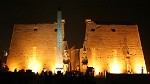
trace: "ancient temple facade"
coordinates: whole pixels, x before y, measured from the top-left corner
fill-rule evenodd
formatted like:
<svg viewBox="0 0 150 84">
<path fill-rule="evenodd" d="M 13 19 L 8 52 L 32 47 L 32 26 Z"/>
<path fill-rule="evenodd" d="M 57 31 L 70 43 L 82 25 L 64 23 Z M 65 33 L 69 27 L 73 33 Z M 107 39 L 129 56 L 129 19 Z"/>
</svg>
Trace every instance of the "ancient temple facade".
<svg viewBox="0 0 150 84">
<path fill-rule="evenodd" d="M 60 10 L 57 13 L 57 24 L 56 22 L 52 23 L 32 24 L 15 24 L 14 27 L 11 41 L 9 50 L 9 54 L 7 58 L 7 62 L 6 63 L 9 68 L 10 71 L 14 71 L 15 69 L 19 70 L 23 69 L 26 70 L 30 69 L 34 72 L 41 72 L 42 70 L 53 71 L 53 73 L 56 73 L 56 71 L 75 71 L 86 72 L 89 67 L 94 69 L 93 70 L 96 75 L 105 71 L 112 73 L 147 73 L 146 65 L 145 63 L 144 56 L 140 39 L 140 37 L 137 25 L 111 24 L 97 24 L 93 21 L 90 19 L 86 19 L 85 23 L 86 25 L 85 36 L 83 46 L 83 48 L 75 49 L 77 48 L 73 47 L 69 49 L 67 41 L 64 40 L 65 36 L 64 32 L 64 28 L 65 20 L 62 19 L 62 15 Z"/>
<path fill-rule="evenodd" d="M 22 69 L 27 70 L 29 69 L 33 71 L 34 72 L 40 72 L 43 70 L 53 71 L 54 72 L 58 70 L 62 71 L 64 65 L 65 65 L 69 63 L 65 61 L 71 60 L 65 56 L 67 55 L 64 56 L 65 47 L 67 42 L 65 41 L 64 40 L 64 26 L 65 20 L 62 19 L 62 14 L 61 10 L 58 10 L 57 13 L 57 22 L 45 24 L 15 24 L 14 27 L 11 42 L 10 47 L 9 51 L 10 49 L 9 55 L 7 59 L 7 66 L 8 66 L 10 71 L 12 71 L 16 69 L 20 70 Z M 68 53 L 67 51 L 65 54 Z"/>
<path fill-rule="evenodd" d="M 137 25 L 131 25 L 113 24 L 99 24 L 93 23 L 95 22 L 90 19 L 88 19 L 84 22 L 86 22 L 86 28 L 85 37 L 84 41 L 83 48 L 80 49 L 80 70 L 84 72 L 87 66 L 88 67 L 93 67 L 96 74 L 106 71 L 107 71 L 111 73 L 146 73 L 147 71 L 142 48 L 141 44 L 140 37 Z"/>
<path fill-rule="evenodd" d="M 56 53 L 57 42 L 56 44 L 57 38 L 56 40 L 57 32 L 57 23 L 52 23 L 54 24 L 16 24 L 14 27 L 10 47 L 9 51 L 10 49 L 9 55 L 7 59 L 7 64 L 10 70 L 12 71 L 15 69 L 19 70 L 22 69 L 31 69 L 34 71 L 40 71 L 44 68 L 51 70 L 55 69 L 56 61 L 56 57 L 57 51 Z M 62 25 L 64 25 L 64 22 L 62 22 Z"/>
</svg>

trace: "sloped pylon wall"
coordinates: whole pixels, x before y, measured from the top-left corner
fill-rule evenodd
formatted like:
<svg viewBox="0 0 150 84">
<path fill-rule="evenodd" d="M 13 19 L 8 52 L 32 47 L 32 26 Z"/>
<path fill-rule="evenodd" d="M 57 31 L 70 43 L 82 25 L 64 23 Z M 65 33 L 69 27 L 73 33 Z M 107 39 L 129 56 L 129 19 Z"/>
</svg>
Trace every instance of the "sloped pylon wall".
<svg viewBox="0 0 150 84">
<path fill-rule="evenodd" d="M 96 73 L 107 71 L 111 73 L 147 73 L 145 61 L 142 48 L 139 34 L 137 25 L 130 25 L 106 24 L 97 24 L 92 21 L 89 19 L 87 19 L 86 22 L 86 29 L 84 45 L 85 45 L 87 57 L 88 59 L 88 67 L 93 67 Z M 82 48 L 80 54 L 81 60 L 82 58 L 82 50 L 83 50 Z M 80 66 L 81 68 L 82 71 L 82 66 Z"/>
<path fill-rule="evenodd" d="M 14 71 L 16 68 L 17 70 L 26 69 L 24 70 L 30 69 L 34 72 L 40 72 L 44 69 L 46 69 L 50 71 L 54 71 L 56 64 L 56 56 L 57 50 L 56 52 L 57 43 L 56 39 L 57 33 L 57 23 L 53 23 L 55 24 L 16 24 L 14 27 L 14 28 L 11 41 L 9 51 L 10 49 L 9 55 L 7 59 L 7 64 L 9 68 L 10 71 Z M 62 22 L 62 29 L 64 29 L 64 25 Z M 62 31 L 64 32 L 64 30 Z M 64 35 L 64 33 L 62 34 Z"/>
</svg>

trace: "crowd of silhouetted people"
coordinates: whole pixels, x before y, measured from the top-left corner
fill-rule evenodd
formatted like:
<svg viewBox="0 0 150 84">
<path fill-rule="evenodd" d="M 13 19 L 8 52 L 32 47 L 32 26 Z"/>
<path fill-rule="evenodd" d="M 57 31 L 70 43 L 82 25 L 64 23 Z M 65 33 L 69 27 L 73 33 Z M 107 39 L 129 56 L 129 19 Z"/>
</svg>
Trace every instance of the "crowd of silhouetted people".
<svg viewBox="0 0 150 84">
<path fill-rule="evenodd" d="M 46 72 L 42 71 L 42 73 L 35 73 L 30 70 L 25 70 L 27 71 L 21 70 L 17 71 L 19 72 L 1 72 L 0 75 L 0 81 L 6 84 L 10 83 L 17 84 L 79 84 L 77 83 L 86 84 L 94 84 L 96 83 L 94 79 L 94 75 L 84 74 L 80 72 L 76 73 L 77 72 L 67 72 L 64 74 L 59 71 L 58 70 L 57 74 L 54 74 L 50 71 Z"/>
<path fill-rule="evenodd" d="M 27 70 L 25 71 L 24 69 L 17 71 L 15 68 L 14 72 L 12 72 L 6 71 L 9 69 L 5 68 L 7 69 L 3 71 L 0 71 L 0 84 L 11 84 L 9 83 L 18 84 L 80 84 L 78 83 L 83 84 L 129 84 L 134 83 L 149 84 L 150 82 L 150 75 L 148 74 L 111 74 L 106 72 L 106 75 L 102 77 L 98 78 L 95 77 L 93 73 L 91 75 L 91 73 L 89 74 L 88 72 L 84 73 L 78 71 L 74 71 L 66 72 L 65 74 L 60 71 L 57 71 L 57 73 L 52 73 L 52 71 L 43 71 L 40 73 L 35 73 L 31 71 L 33 70 Z M 1 70 L 3 70 L 2 68 Z"/>
</svg>

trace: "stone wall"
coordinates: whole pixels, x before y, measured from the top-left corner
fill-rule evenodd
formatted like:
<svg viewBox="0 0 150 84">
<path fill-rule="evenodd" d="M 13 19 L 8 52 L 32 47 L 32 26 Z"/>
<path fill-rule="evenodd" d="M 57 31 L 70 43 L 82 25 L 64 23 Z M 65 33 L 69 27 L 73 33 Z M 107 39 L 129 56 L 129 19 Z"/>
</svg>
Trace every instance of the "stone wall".
<svg viewBox="0 0 150 84">
<path fill-rule="evenodd" d="M 10 49 L 9 55 L 7 60 L 7 64 L 10 70 L 13 71 L 16 67 L 18 70 L 23 69 L 31 69 L 34 71 L 40 70 L 40 71 L 44 68 L 48 69 L 49 70 L 53 70 L 55 66 L 56 58 L 56 45 L 57 27 L 57 23 L 53 23 L 55 24 L 16 24 L 14 27 L 12 38 L 9 51 Z M 63 29 L 64 29 L 64 24 L 63 27 L 62 25 Z M 63 36 L 64 38 L 64 35 Z"/>
<path fill-rule="evenodd" d="M 85 45 L 87 52 L 88 61 L 88 65 L 89 67 L 93 67 L 95 68 L 95 72 L 102 72 L 105 70 L 112 73 L 124 73 L 128 71 L 130 72 L 137 73 L 141 73 L 141 71 L 142 67 L 144 71 L 146 74 L 146 67 L 143 53 L 138 30 L 138 26 L 136 25 L 127 25 L 109 24 L 97 24 L 90 20 L 86 20 L 86 29 L 84 45 Z"/>
</svg>

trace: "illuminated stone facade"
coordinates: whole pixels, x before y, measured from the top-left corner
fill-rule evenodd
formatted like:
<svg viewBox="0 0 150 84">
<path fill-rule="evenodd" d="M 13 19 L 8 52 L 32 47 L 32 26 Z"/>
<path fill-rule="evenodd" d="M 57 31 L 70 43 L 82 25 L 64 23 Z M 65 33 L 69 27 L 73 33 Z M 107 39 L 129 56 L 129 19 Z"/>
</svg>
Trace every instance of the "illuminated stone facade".
<svg viewBox="0 0 150 84">
<path fill-rule="evenodd" d="M 17 70 L 25 69 L 31 69 L 35 72 L 40 72 L 45 68 L 48 70 L 54 71 L 56 63 L 56 57 L 57 51 L 56 53 L 57 41 L 57 37 L 56 39 L 57 33 L 57 23 L 52 23 L 54 24 L 16 24 L 14 27 L 10 47 L 9 51 L 10 49 L 9 55 L 7 59 L 7 64 L 11 72 L 12 71 L 17 68 Z M 62 20 L 62 32 L 63 36 L 62 36 L 64 39 L 64 20 Z"/>
<path fill-rule="evenodd" d="M 79 49 L 75 49 L 77 48 L 74 46 L 71 48 L 70 49 L 70 60 L 71 58 L 70 63 L 71 65 L 70 66 L 72 71 L 79 71 Z"/>
<path fill-rule="evenodd" d="M 47 69 L 49 71 L 55 71 L 56 73 L 57 64 L 63 64 L 63 71 L 68 71 L 72 70 L 84 72 L 87 70 L 87 67 L 93 67 L 96 75 L 100 73 L 98 72 L 102 72 L 107 71 L 111 73 L 146 73 L 147 71 L 143 53 L 139 34 L 137 25 L 133 25 L 103 24 L 97 24 L 92 21 L 88 18 L 86 21 L 86 28 L 85 37 L 84 41 L 83 48 L 77 49 L 73 46 L 73 47 L 69 49 L 68 46 L 67 41 L 64 41 L 64 25 L 65 21 L 63 20 L 59 23 L 63 24 L 61 25 L 62 39 L 62 56 L 61 58 L 57 58 L 57 54 L 58 43 L 60 39 L 57 38 L 58 34 L 57 35 L 58 30 L 57 29 L 58 25 L 57 23 L 49 24 L 16 24 L 13 31 L 12 38 L 9 51 L 9 55 L 7 59 L 7 64 L 10 70 L 10 71 L 25 69 L 25 70 L 30 69 L 34 71 L 35 72 L 40 72 L 44 69 Z M 59 20 L 61 20 L 60 17 Z"/>
<path fill-rule="evenodd" d="M 84 57 L 88 59 L 87 67 L 92 67 L 94 68 L 96 73 L 107 71 L 111 73 L 125 73 L 129 72 L 136 73 L 146 73 L 147 71 L 141 44 L 140 38 L 137 25 L 127 25 L 109 24 L 97 24 L 92 21 L 89 19 L 87 19 L 86 22 L 86 29 L 84 45 L 85 49 L 81 48 L 80 51 L 80 70 L 83 71 L 85 67 L 82 62 Z"/>
</svg>

